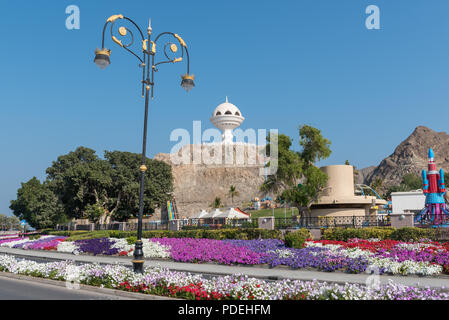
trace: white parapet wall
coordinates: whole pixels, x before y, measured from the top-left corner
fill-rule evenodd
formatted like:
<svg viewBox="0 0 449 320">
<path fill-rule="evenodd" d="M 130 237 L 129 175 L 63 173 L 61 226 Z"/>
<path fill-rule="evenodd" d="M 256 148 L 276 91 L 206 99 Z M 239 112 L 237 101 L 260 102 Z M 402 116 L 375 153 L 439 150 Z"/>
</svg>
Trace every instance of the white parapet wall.
<svg viewBox="0 0 449 320">
<path fill-rule="evenodd" d="M 392 204 L 392 214 L 402 214 L 407 211 L 412 210 L 410 211 L 415 211 L 422 210 L 425 206 L 425 201 L 426 197 L 420 189 L 419 191 L 401 192 L 391 192 Z"/>
</svg>

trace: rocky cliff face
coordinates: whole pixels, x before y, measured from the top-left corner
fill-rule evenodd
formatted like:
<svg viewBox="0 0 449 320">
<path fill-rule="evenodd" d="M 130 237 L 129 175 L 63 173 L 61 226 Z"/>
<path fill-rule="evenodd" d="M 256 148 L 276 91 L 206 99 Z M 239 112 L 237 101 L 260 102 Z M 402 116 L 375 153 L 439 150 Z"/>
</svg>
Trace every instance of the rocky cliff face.
<svg viewBox="0 0 449 320">
<path fill-rule="evenodd" d="M 361 169 L 357 169 L 358 173 L 356 176 L 355 181 L 356 184 L 364 184 L 367 180 L 367 179 L 372 173 L 376 168 L 376 166 L 372 166 Z"/>
<path fill-rule="evenodd" d="M 220 197 L 223 204 L 230 206 L 241 206 L 254 197 L 264 197 L 259 191 L 260 186 L 264 181 L 264 166 L 262 148 L 251 145 L 231 145 L 230 147 L 205 145 L 189 145 L 183 147 L 175 154 L 166 154 L 160 153 L 156 155 L 154 159 L 163 161 L 171 165 L 174 178 L 174 194 L 180 217 L 189 217 L 203 209 L 210 210 L 210 205 L 216 197 Z M 235 186 L 239 194 L 232 200 L 228 193 L 231 184 Z"/>
<path fill-rule="evenodd" d="M 397 147 L 391 155 L 383 160 L 365 179 L 365 183 L 369 184 L 379 178 L 383 180 L 383 186 L 399 185 L 403 176 L 408 173 L 420 174 L 421 170 L 427 169 L 428 155 L 428 149 L 432 148 L 435 154 L 435 160 L 438 169 L 443 168 L 446 172 L 449 168 L 449 135 L 444 132 L 436 132 L 424 126 L 419 126 L 414 130 L 412 134 Z"/>
</svg>

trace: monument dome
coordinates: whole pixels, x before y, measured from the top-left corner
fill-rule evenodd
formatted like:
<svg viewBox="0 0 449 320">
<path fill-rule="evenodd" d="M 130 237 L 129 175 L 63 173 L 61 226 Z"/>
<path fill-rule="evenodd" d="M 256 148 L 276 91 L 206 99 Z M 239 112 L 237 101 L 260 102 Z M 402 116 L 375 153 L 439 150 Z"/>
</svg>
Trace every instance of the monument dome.
<svg viewBox="0 0 449 320">
<path fill-rule="evenodd" d="M 211 122 L 219 129 L 223 132 L 222 139 L 223 137 L 223 143 L 229 144 L 233 144 L 233 137 L 232 130 L 233 130 L 241 125 L 245 118 L 242 115 L 240 110 L 233 104 L 228 102 L 227 96 L 225 102 L 217 106 L 214 111 L 210 119 Z"/>
</svg>

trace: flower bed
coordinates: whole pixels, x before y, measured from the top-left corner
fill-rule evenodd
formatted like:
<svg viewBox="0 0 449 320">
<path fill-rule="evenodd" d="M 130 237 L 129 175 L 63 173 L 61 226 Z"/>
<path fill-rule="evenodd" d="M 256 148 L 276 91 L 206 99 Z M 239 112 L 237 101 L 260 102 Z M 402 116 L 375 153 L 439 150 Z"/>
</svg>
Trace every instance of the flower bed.
<svg viewBox="0 0 449 320">
<path fill-rule="evenodd" d="M 370 240 L 352 239 L 351 241 L 345 242 L 324 240 L 305 243 L 309 247 L 316 247 L 342 253 L 350 257 L 364 259 L 368 261 L 369 268 L 376 271 L 380 274 L 385 273 L 400 274 L 405 275 L 409 274 L 426 275 L 433 275 L 441 273 L 449 261 L 449 256 L 447 244 L 440 244 L 435 242 L 423 243 L 407 243 L 398 241 L 386 240 L 381 241 L 376 239 Z"/>
<path fill-rule="evenodd" d="M 354 239 L 346 242 L 340 241 L 306 241 L 305 247 L 301 249 L 287 248 L 283 241 L 275 239 L 241 240 L 223 240 L 188 238 L 153 238 L 142 240 L 144 257 L 149 258 L 165 258 L 177 261 L 198 263 L 211 262 L 230 265 L 235 264 L 255 265 L 267 264 L 271 267 L 282 265 L 295 269 L 302 268 L 311 268 L 327 272 L 338 271 L 353 273 L 361 273 L 367 270 L 381 274 L 386 273 L 408 275 L 435 275 L 443 273 L 449 273 L 449 244 L 426 241 L 416 243 L 373 239 L 368 240 Z M 50 236 L 43 236 L 39 239 L 17 238 L 0 240 L 0 246 L 33 250 L 55 250 L 68 253 L 79 254 L 133 256 L 134 244 L 129 244 L 126 239 L 104 238 L 70 241 L 64 241 L 66 237 Z"/>
<path fill-rule="evenodd" d="M 260 264 L 263 254 L 250 249 L 244 246 L 236 246 L 229 242 L 220 240 L 206 239 L 180 238 L 154 238 L 150 240 L 170 248 L 171 258 L 176 261 L 189 262 L 216 262 L 224 264 L 233 264 L 237 263 L 242 264 Z"/>
<path fill-rule="evenodd" d="M 268 282 L 258 279 L 240 275 L 234 275 L 205 279 L 198 275 L 180 272 L 174 272 L 167 269 L 157 268 L 146 268 L 144 274 L 136 274 L 126 267 L 118 265 L 107 265 L 103 266 L 91 264 L 76 265 L 69 261 L 46 263 L 40 263 L 24 260 L 19 261 L 10 255 L 0 255 L 0 271 L 66 281 L 70 283 L 78 283 L 135 292 L 188 299 L 205 300 L 348 300 L 449 300 L 449 293 L 440 290 L 425 288 L 419 288 L 390 283 L 376 287 L 354 284 L 341 285 L 315 281 L 285 280 Z"/>
<path fill-rule="evenodd" d="M 31 240 L 27 237 L 21 238 L 17 238 L 19 237 L 8 239 L 0 240 L 0 246 L 12 248 L 18 248 L 34 250 L 56 250 L 58 243 L 64 241 L 66 237 L 54 236 L 43 236 L 38 239 Z"/>
</svg>

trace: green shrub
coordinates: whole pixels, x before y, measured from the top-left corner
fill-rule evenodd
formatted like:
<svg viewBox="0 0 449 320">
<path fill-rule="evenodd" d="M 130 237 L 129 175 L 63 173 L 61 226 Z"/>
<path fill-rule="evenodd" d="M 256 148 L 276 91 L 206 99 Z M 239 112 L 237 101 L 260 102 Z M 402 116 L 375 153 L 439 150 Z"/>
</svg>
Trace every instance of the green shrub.
<svg viewBox="0 0 449 320">
<path fill-rule="evenodd" d="M 322 239 L 330 240 L 345 241 L 354 238 L 364 239 L 377 238 L 382 240 L 389 239 L 401 241 L 417 241 L 423 238 L 427 238 L 435 240 L 436 236 L 436 231 L 432 229 L 425 229 L 413 227 L 405 227 L 396 229 L 389 227 L 371 227 L 369 228 L 333 228 L 325 229 L 322 236 Z"/>
<path fill-rule="evenodd" d="M 106 230 L 102 230 L 100 231 L 86 232 L 77 234 L 73 234 L 69 236 L 66 240 L 69 241 L 83 240 L 90 239 L 102 238 L 106 238 L 110 237 L 109 231 Z"/>
<path fill-rule="evenodd" d="M 212 229 L 184 229 L 179 231 L 163 230 L 158 230 L 142 231 L 142 238 L 161 238 L 165 237 L 170 238 L 195 238 L 224 239 L 260 239 L 258 238 L 268 239 L 272 238 L 277 239 L 282 239 L 282 233 L 278 230 L 271 230 L 251 228 L 246 229 L 240 228 L 230 228 L 213 230 Z M 137 231 L 104 230 L 89 232 L 90 231 L 53 231 L 48 233 L 52 235 L 67 236 L 69 241 L 106 237 L 121 238 L 137 237 Z"/>
<path fill-rule="evenodd" d="M 304 228 L 291 232 L 285 234 L 285 243 L 287 247 L 295 248 L 299 248 L 298 249 L 303 247 L 305 241 L 312 238 L 312 236 L 309 230 Z"/>
<path fill-rule="evenodd" d="M 129 245 L 131 245 L 135 244 L 137 240 L 137 236 L 129 236 L 131 237 L 127 237 L 126 240 Z"/>
<path fill-rule="evenodd" d="M 45 228 L 47 229 L 43 229 L 39 231 L 41 235 L 48 235 L 55 229 L 49 228 Z"/>
<path fill-rule="evenodd" d="M 394 229 L 390 227 L 379 227 L 357 228 L 333 228 L 325 229 L 322 235 L 322 239 L 329 240 L 346 241 L 353 238 L 365 239 L 376 238 L 383 240 L 386 239 L 391 239 Z"/>
<path fill-rule="evenodd" d="M 412 227 L 405 227 L 401 228 L 395 229 L 391 236 L 391 239 L 401 241 L 417 241 L 423 238 L 435 239 L 435 231 L 432 229 L 427 229 Z"/>
<path fill-rule="evenodd" d="M 29 240 L 36 240 L 40 238 L 42 236 L 38 235 L 30 235 L 29 238 Z"/>
<path fill-rule="evenodd" d="M 244 232 L 237 234 L 235 238 L 232 239 L 245 240 L 249 240 L 248 238 L 248 234 L 246 233 L 242 233 Z"/>
<path fill-rule="evenodd" d="M 54 231 L 48 232 L 49 235 L 66 236 L 71 237 L 69 236 L 75 235 L 86 234 L 90 232 L 88 231 L 79 230 L 77 231 Z"/>
</svg>

